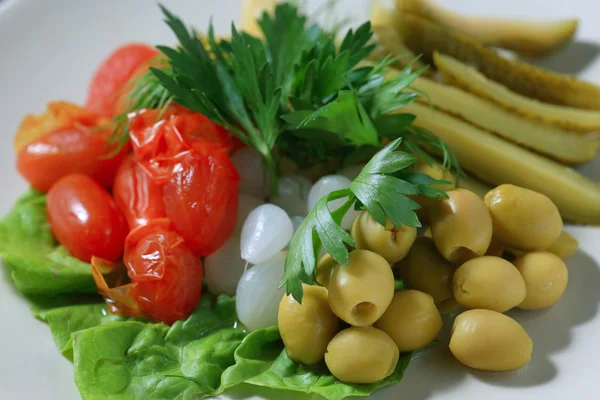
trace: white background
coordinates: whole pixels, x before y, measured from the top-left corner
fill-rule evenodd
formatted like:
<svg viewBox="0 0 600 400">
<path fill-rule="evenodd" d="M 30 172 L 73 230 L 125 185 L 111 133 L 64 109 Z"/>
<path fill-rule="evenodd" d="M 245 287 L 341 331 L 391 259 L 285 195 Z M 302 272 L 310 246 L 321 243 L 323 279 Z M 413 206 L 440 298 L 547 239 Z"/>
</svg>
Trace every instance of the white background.
<svg viewBox="0 0 600 400">
<path fill-rule="evenodd" d="M 41 112 L 48 100 L 59 99 L 83 102 L 88 81 L 98 63 L 116 46 L 129 41 L 140 41 L 157 44 L 173 44 L 173 38 L 153 1 L 139 0 L 4 0 L 0 5 L 0 134 L 2 138 L 0 149 L 0 175 L 3 190 L 0 194 L 0 215 L 4 215 L 18 196 L 26 189 L 26 183 L 15 173 L 12 137 L 22 116 L 28 112 Z M 442 346 L 425 354 L 411 364 L 403 382 L 374 395 L 378 399 L 453 399 L 463 396 L 472 399 L 598 399 L 598 372 L 600 368 L 600 318 L 597 314 L 600 297 L 600 270 L 595 259 L 600 261 L 600 228 L 568 228 L 580 239 L 582 250 L 569 260 L 570 282 L 565 297 L 551 310 L 533 313 L 512 313 L 527 329 L 534 341 L 533 361 L 517 374 L 484 374 L 462 368 Z M 67 400 L 79 398 L 73 379 L 73 366 L 60 356 L 45 325 L 31 317 L 27 306 L 10 284 L 8 274 L 1 272 L 0 280 L 0 400 L 23 399 Z M 444 0 L 443 4 L 465 13 L 536 18 L 578 17 L 581 21 L 577 41 L 541 64 L 564 72 L 573 73 L 600 84 L 600 63 L 597 59 L 600 41 L 600 3 L 596 0 Z M 219 32 L 227 30 L 230 20 L 238 16 L 239 0 L 164 0 L 173 11 L 202 30 L 211 15 Z M 339 10 L 360 21 L 366 17 L 369 4 L 366 0 L 340 0 Z M 231 394 L 235 399 L 247 398 L 249 392 L 275 399 L 304 397 L 272 392 L 256 388 L 242 388 Z M 582 169 L 588 175 L 600 180 L 600 162 L 596 161 Z M 311 8 L 321 1 L 309 1 Z"/>
</svg>

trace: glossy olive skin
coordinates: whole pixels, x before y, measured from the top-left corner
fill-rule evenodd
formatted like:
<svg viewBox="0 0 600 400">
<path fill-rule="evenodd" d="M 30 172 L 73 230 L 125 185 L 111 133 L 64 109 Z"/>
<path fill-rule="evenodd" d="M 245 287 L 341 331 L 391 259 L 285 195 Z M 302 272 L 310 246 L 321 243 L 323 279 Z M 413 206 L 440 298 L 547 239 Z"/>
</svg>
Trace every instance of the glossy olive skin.
<svg viewBox="0 0 600 400">
<path fill-rule="evenodd" d="M 403 290 L 395 293 L 393 300 L 384 315 L 376 322 L 374 326 L 388 334 L 396 344 L 398 348 L 401 352 L 413 351 L 422 347 L 433 341 L 440 331 L 442 326 L 442 321 L 441 316 L 433 301 L 432 297 L 426 293 L 415 290 Z"/>
<path fill-rule="evenodd" d="M 327 253 L 319 259 L 317 265 L 317 269 L 315 279 L 322 287 L 328 288 L 331 277 L 332 272 L 337 263 L 331 256 Z"/>
<path fill-rule="evenodd" d="M 425 237 L 418 237 L 407 256 L 400 265 L 400 273 L 405 284 L 409 287 L 426 293 L 432 296 L 436 305 L 440 305 L 444 303 L 453 301 L 452 282 L 452 277 L 456 269 L 455 266 L 441 256 L 437 250 L 432 239 Z"/>
<path fill-rule="evenodd" d="M 279 330 L 288 355 L 292 360 L 309 365 L 315 364 L 323 359 L 328 344 L 337 332 L 339 325 L 339 320 L 329 307 L 327 290 L 323 287 L 302 284 L 304 292 L 301 305 L 290 295 L 283 297 L 279 305 L 278 320 Z"/>
<path fill-rule="evenodd" d="M 525 283 L 518 270 L 509 262 L 501 258 L 492 256 L 484 256 L 466 262 L 457 269 L 453 277 L 453 286 L 454 296 L 458 304 L 468 309 L 487 309 L 499 312 L 504 312 L 520 304 L 525 298 Z"/>
<path fill-rule="evenodd" d="M 393 373 L 399 358 L 399 351 L 394 342 L 385 332 L 372 327 L 350 327 L 339 332 L 331 341 L 327 347 L 327 351 L 325 355 L 325 362 L 330 372 L 338 379 L 343 382 L 350 383 L 366 384 L 380 381 Z"/>
<path fill-rule="evenodd" d="M 485 203 L 490 212 L 493 222 L 494 236 L 508 247 L 525 251 L 544 250 L 550 247 L 559 237 L 563 228 L 563 223 L 558 210 L 554 203 L 546 196 L 531 190 L 508 184 L 503 184 L 488 192 L 484 198 Z"/>
<path fill-rule="evenodd" d="M 483 201 L 474 193 L 464 189 L 458 189 L 447 192 L 448 198 L 441 200 L 432 210 L 430 217 L 433 240 L 438 250 L 443 257 L 454 263 L 460 264 L 475 257 L 484 255 L 488 249 L 492 238 L 492 219 Z"/>
<path fill-rule="evenodd" d="M 564 293 L 566 289 L 568 281 L 568 271 L 564 262 L 557 256 L 549 252 L 531 252 L 522 255 L 516 258 L 513 263 L 521 275 L 525 283 L 526 289 L 526 295 L 524 301 L 518 305 L 518 308 L 530 310 L 540 309 L 549 307 L 556 303 Z"/>
<path fill-rule="evenodd" d="M 559 237 L 548 249 L 548 251 L 556 255 L 562 259 L 565 260 L 569 258 L 577 252 L 579 245 L 579 243 L 576 238 L 564 231 L 562 231 Z"/>
<path fill-rule="evenodd" d="M 511 318 L 495 311 L 478 309 L 466 311 L 458 316 L 455 320 L 453 327 L 449 346 L 452 353 L 460 362 L 469 367 L 481 370 L 492 371 L 508 371 L 520 368 L 530 361 L 533 345 L 532 341 L 525 329 L 517 322 Z"/>
<path fill-rule="evenodd" d="M 416 228 L 404 225 L 399 229 L 394 226 L 389 219 L 386 219 L 386 227 L 381 225 L 366 211 L 362 211 L 354 221 L 351 230 L 351 234 L 356 241 L 356 248 L 370 250 L 384 257 L 391 265 L 403 259 L 410 249 L 416 238 L 417 232 Z"/>
<path fill-rule="evenodd" d="M 336 265 L 332 272 L 328 288 L 329 292 L 329 303 L 332 310 L 338 317 L 351 325 L 361 327 L 372 325 L 375 321 L 379 319 L 388 307 L 394 294 L 394 277 L 389 263 L 381 256 L 371 251 L 359 249 L 350 252 L 348 265 Z"/>
<path fill-rule="evenodd" d="M 419 161 L 416 166 L 416 172 L 425 174 L 436 180 L 441 180 L 451 182 L 447 184 L 431 185 L 431 187 L 444 191 L 448 191 L 456 188 L 456 180 L 453 174 L 449 171 L 445 169 L 439 164 L 434 162 L 430 163 Z M 427 221 L 432 208 L 436 205 L 439 200 L 422 196 L 410 196 L 413 200 L 419 204 L 421 208 L 415 211 L 421 221 Z"/>
</svg>

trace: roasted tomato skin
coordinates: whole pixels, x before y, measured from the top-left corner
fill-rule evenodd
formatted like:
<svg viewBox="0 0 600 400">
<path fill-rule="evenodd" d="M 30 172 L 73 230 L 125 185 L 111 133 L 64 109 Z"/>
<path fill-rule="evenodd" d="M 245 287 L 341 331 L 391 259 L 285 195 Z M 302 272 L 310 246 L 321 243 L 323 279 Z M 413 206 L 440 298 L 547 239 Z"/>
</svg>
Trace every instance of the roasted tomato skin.
<svg viewBox="0 0 600 400">
<path fill-rule="evenodd" d="M 209 119 L 202 115 L 178 106 L 171 106 L 164 111 L 158 110 L 143 110 L 132 118 L 129 129 L 133 150 L 138 161 L 156 183 L 163 183 L 170 179 L 179 168 L 182 159 L 189 153 L 197 147 L 202 148 L 207 142 L 228 152 L 239 146 L 237 141 L 223 128 L 212 123 Z"/>
<path fill-rule="evenodd" d="M 206 144 L 202 147 L 198 146 L 181 160 L 181 168 L 164 186 L 163 190 L 166 215 L 172 222 L 175 229 L 185 240 L 187 244 L 197 256 L 208 256 L 224 244 L 231 235 L 235 227 L 237 216 L 239 176 L 235 168 L 224 151 L 210 144 Z"/>
<path fill-rule="evenodd" d="M 87 175 L 79 174 L 73 174 L 65 177 L 52 186 L 47 196 L 47 215 L 50 227 L 56 239 L 75 257 L 89 263 L 93 255 L 111 261 L 117 261 L 123 253 L 124 242 L 128 231 L 125 219 L 108 192 Z"/>
<path fill-rule="evenodd" d="M 152 47 L 144 44 L 133 43 L 121 46 L 111 53 L 100 65 L 93 76 L 88 89 L 88 94 L 85 106 L 88 110 L 92 111 L 106 117 L 111 117 L 115 116 L 116 105 L 121 94 L 121 90 L 132 77 L 139 67 L 157 55 L 158 51 Z"/>
<path fill-rule="evenodd" d="M 132 283 L 130 294 L 137 303 L 145 316 L 153 320 L 171 324 L 178 320 L 187 318 L 196 306 L 201 296 L 203 273 L 203 267 L 200 258 L 196 257 L 186 245 L 182 237 L 173 230 L 170 223 L 167 219 L 158 219 L 132 230 L 126 239 L 124 261 Z"/>
<path fill-rule="evenodd" d="M 155 183 L 147 172 L 142 168 L 133 155 L 129 155 L 121 165 L 116 175 L 113 188 L 113 194 L 116 204 L 123 213 L 131 229 L 147 224 L 151 220 L 166 217 L 163 199 L 163 192 L 162 185 Z"/>
<path fill-rule="evenodd" d="M 52 132 L 26 145 L 17 156 L 17 168 L 19 172 L 37 191 L 47 192 L 53 184 L 66 175 L 80 173 L 88 175 L 105 188 L 111 188 L 117 171 L 126 154 L 123 150 L 116 155 L 110 155 L 115 146 L 108 146 L 107 139 L 108 135 L 102 132 L 74 127 Z"/>
</svg>

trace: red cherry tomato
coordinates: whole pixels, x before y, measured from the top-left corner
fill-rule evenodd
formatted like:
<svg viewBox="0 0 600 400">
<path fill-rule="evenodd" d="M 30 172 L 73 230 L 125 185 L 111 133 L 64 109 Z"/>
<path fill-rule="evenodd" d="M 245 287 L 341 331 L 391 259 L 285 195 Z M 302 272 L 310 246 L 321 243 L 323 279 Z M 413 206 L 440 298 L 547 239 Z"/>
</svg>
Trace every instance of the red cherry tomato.
<svg viewBox="0 0 600 400">
<path fill-rule="evenodd" d="M 147 45 L 134 43 L 125 45 L 118 48 L 103 61 L 94 75 L 90 83 L 86 104 L 86 108 L 99 114 L 106 117 L 110 117 L 114 116 L 115 106 L 118 100 L 122 88 L 130 79 L 139 67 L 158 54 L 157 50 Z"/>
<path fill-rule="evenodd" d="M 119 259 L 123 252 L 124 241 L 128 231 L 125 219 L 108 192 L 87 175 L 74 174 L 64 177 L 52 186 L 47 196 L 47 214 L 51 230 L 58 241 L 75 257 L 89 263 L 93 255 L 111 261 Z"/>
<path fill-rule="evenodd" d="M 130 132 L 131 142 L 137 159 L 157 183 L 161 183 L 170 179 L 179 166 L 184 156 L 197 146 L 201 147 L 208 142 L 229 151 L 237 145 L 233 138 L 226 130 L 214 124 L 203 115 L 181 108 L 173 108 L 162 114 L 160 110 L 145 110 L 135 116 L 130 123 Z"/>
<path fill-rule="evenodd" d="M 52 132 L 31 142 L 23 148 L 17 157 L 17 168 L 20 174 L 36 189 L 43 192 L 48 191 L 52 185 L 60 179 L 70 174 L 79 173 L 89 175 L 100 184 L 107 188 L 111 188 L 117 171 L 125 156 L 125 150 L 114 156 L 110 155 L 116 147 L 107 145 L 108 133 L 77 127 L 71 127 Z"/>
<path fill-rule="evenodd" d="M 206 256 L 212 253 L 222 246 L 232 233 L 235 227 L 237 215 L 239 175 L 225 152 L 220 148 L 206 143 L 203 147 L 197 146 L 181 160 L 181 170 L 175 174 L 164 186 L 164 200 L 166 215 L 171 221 L 176 231 L 182 235 L 188 245 L 197 256 Z"/>
<path fill-rule="evenodd" d="M 130 229 L 145 225 L 152 219 L 163 218 L 166 216 L 164 207 L 162 186 L 153 182 L 151 178 L 139 164 L 132 155 L 122 163 L 116 175 L 113 190 L 113 194 L 116 204 L 126 217 Z"/>
<path fill-rule="evenodd" d="M 168 220 L 164 219 L 152 220 L 149 224 L 134 229 L 128 236 L 126 240 L 124 259 L 132 285 L 129 293 L 137 303 L 144 314 L 149 318 L 169 324 L 188 317 L 196 306 L 201 296 L 203 272 L 201 260 L 192 253 L 180 235 L 173 231 Z"/>
</svg>

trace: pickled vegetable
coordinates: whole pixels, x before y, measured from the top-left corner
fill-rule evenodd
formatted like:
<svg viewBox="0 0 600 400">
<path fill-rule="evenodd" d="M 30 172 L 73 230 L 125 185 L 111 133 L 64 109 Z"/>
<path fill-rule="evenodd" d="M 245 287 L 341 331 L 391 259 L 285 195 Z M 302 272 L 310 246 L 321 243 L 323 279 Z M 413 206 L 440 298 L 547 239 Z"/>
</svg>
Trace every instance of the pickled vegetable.
<svg viewBox="0 0 600 400">
<path fill-rule="evenodd" d="M 452 353 L 460 362 L 469 367 L 481 370 L 494 371 L 507 371 L 520 368 L 530 361 L 533 345 L 531 338 L 520 324 L 506 315 L 490 310 L 469 310 L 459 315 L 455 320 L 453 327 L 449 346 Z"/>
<path fill-rule="evenodd" d="M 413 14 L 397 14 L 396 26 L 405 44 L 414 52 L 418 54 L 422 53 L 427 60 L 431 60 L 435 51 L 454 57 L 461 61 L 474 66 L 487 77 L 494 80 L 523 95 L 551 103 L 583 108 L 588 109 L 600 109 L 600 87 L 573 77 L 554 72 L 514 59 L 505 58 L 491 49 L 487 48 L 474 39 L 460 33 L 446 29 Z"/>
<path fill-rule="evenodd" d="M 568 281 L 568 271 L 564 262 L 557 256 L 548 252 L 530 252 L 522 255 L 516 258 L 513 262 L 523 278 L 526 286 L 526 295 L 524 300 L 518 307 L 523 309 L 532 310 L 550 307 L 558 301 L 565 291 Z"/>
<path fill-rule="evenodd" d="M 442 326 L 442 320 L 439 312 L 435 305 L 432 297 L 426 293 L 414 290 L 404 290 L 396 293 L 389 307 L 382 317 L 375 323 L 375 327 L 382 330 L 390 336 L 401 352 L 417 350 L 433 341 L 440 331 Z"/>
<path fill-rule="evenodd" d="M 502 18 L 476 17 L 463 15 L 447 10 L 432 0 L 396 0 L 396 7 L 398 12 L 408 12 L 416 14 L 446 28 L 460 32 L 486 45 L 508 49 L 529 56 L 544 56 L 557 50 L 575 36 L 578 26 L 578 21 L 574 19 L 543 21 L 508 19 Z"/>
<path fill-rule="evenodd" d="M 475 257 L 484 255 L 489 247 L 492 237 L 492 220 L 488 210 L 483 202 L 476 194 L 464 189 L 457 189 L 447 192 L 448 198 L 442 199 L 432 211 L 430 216 L 433 240 L 438 250 L 443 257 L 454 263 L 460 264 Z"/>
<path fill-rule="evenodd" d="M 405 259 L 402 261 L 400 270 L 401 276 L 405 284 L 409 287 L 426 293 L 432 296 L 436 305 L 441 305 L 447 302 L 453 303 L 452 277 L 456 269 L 453 265 L 439 254 L 432 239 L 425 237 L 418 237 Z"/>
<path fill-rule="evenodd" d="M 317 270 L 315 278 L 316 282 L 328 289 L 333 269 L 336 267 L 337 263 L 329 254 L 326 254 L 320 258 L 317 264 Z"/>
<path fill-rule="evenodd" d="M 578 249 L 579 244 L 576 238 L 571 235 L 566 231 L 562 231 L 559 237 L 547 250 L 552 253 L 564 260 L 570 257 L 575 254 Z"/>
<path fill-rule="evenodd" d="M 391 265 L 403 259 L 409 251 L 415 240 L 417 232 L 416 228 L 404 225 L 399 229 L 394 226 L 388 218 L 385 227 L 381 225 L 366 211 L 362 211 L 355 220 L 351 229 L 351 233 L 356 242 L 356 248 L 370 250 L 384 257 Z"/>
<path fill-rule="evenodd" d="M 378 61 L 390 55 L 394 55 L 396 59 L 392 65 L 398 69 L 402 69 L 410 65 L 415 69 L 420 69 L 426 66 L 418 58 L 416 54 L 403 44 L 402 40 L 394 26 L 395 15 L 395 11 L 391 10 L 379 3 L 374 3 L 371 8 L 370 17 L 372 28 L 377 38 L 377 46 L 368 58 Z M 427 69 L 424 74 L 430 75 L 432 69 Z"/>
<path fill-rule="evenodd" d="M 526 286 L 518 270 L 509 262 L 499 257 L 483 256 L 466 262 L 457 269 L 453 277 L 453 284 L 454 296 L 458 304 L 468 309 L 487 309 L 499 312 L 505 312 L 522 303 L 526 295 Z"/>
<path fill-rule="evenodd" d="M 298 303 L 291 295 L 283 297 L 279 305 L 278 320 L 279 331 L 289 357 L 295 361 L 309 365 L 315 364 L 323 359 L 329 343 L 338 331 L 339 320 L 329 307 L 327 290 L 322 287 L 303 284 L 304 294 L 302 304 Z"/>
<path fill-rule="evenodd" d="M 327 351 L 325 355 L 325 362 L 330 372 L 342 382 L 364 384 L 372 383 L 382 380 L 393 373 L 399 358 L 399 352 L 393 340 L 384 332 L 372 327 L 352 327 L 341 331 L 333 338 L 327 347 Z"/>
<path fill-rule="evenodd" d="M 563 224 L 558 209 L 548 197 L 531 190 L 508 184 L 504 184 L 497 187 L 486 194 L 484 200 L 493 220 L 494 236 L 511 248 L 522 250 L 529 250 L 546 249 L 556 242 L 562 232 Z"/>
<path fill-rule="evenodd" d="M 580 164 L 589 161 L 595 157 L 600 142 L 594 139 L 590 139 L 578 134 L 540 123 L 509 112 L 498 106 L 464 91 L 423 78 L 418 78 L 410 84 L 417 90 L 427 93 L 427 97 L 421 96 L 417 98 L 428 105 L 429 101 L 435 107 L 452 115 L 458 116 L 476 126 L 498 135 L 510 141 L 549 157 L 563 163 L 572 164 Z"/>
<path fill-rule="evenodd" d="M 538 120 L 543 122 L 569 131 L 583 133 L 600 132 L 600 112 L 596 111 L 546 103 L 522 95 L 496 82 L 489 79 L 471 66 L 462 63 L 454 58 L 435 52 L 434 61 L 445 82 L 461 88 L 489 100 L 510 111 L 534 120 Z"/>
<path fill-rule="evenodd" d="M 454 151 L 463 169 L 487 182 L 499 184 L 509 183 L 532 189 L 549 197 L 558 208 L 563 218 L 579 223 L 600 224 L 600 184 L 571 169 L 521 148 L 494 135 L 479 129 L 469 124 L 424 105 L 414 103 L 403 108 L 403 112 L 408 112 L 417 115 L 416 125 L 429 130 L 447 143 Z"/>
<path fill-rule="evenodd" d="M 353 251 L 349 254 L 349 265 L 336 265 L 332 272 L 329 285 L 329 301 L 332 311 L 344 321 L 354 326 L 367 326 L 371 325 L 380 318 L 388 307 L 394 294 L 394 277 L 389 263 L 381 256 L 371 251 L 358 249 Z"/>
</svg>

